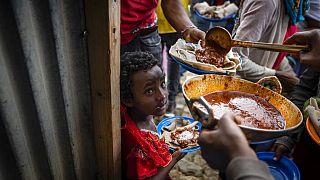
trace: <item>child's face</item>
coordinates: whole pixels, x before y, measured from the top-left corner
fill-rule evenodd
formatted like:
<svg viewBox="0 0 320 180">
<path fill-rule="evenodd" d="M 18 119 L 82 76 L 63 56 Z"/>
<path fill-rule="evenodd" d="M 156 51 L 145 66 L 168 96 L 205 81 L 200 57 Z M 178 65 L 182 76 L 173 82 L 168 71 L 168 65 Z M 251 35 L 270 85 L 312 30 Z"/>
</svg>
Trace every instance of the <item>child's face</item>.
<svg viewBox="0 0 320 180">
<path fill-rule="evenodd" d="M 166 87 L 165 80 L 165 76 L 164 72 L 157 65 L 149 70 L 145 71 L 141 70 L 133 74 L 132 80 L 133 84 L 131 90 L 133 95 L 133 99 L 131 104 L 131 108 L 133 108 L 139 113 L 143 116 L 153 115 L 160 116 L 164 114 L 166 110 L 167 99 L 168 93 Z"/>
</svg>

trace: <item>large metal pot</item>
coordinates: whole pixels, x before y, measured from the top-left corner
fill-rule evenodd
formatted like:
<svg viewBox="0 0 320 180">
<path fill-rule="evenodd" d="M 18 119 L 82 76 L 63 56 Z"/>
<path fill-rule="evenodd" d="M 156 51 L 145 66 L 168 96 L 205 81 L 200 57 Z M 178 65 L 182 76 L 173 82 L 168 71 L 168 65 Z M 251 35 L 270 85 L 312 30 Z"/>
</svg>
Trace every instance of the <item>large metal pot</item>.
<svg viewBox="0 0 320 180">
<path fill-rule="evenodd" d="M 199 100 L 199 97 L 203 96 L 212 92 L 224 90 L 227 91 L 237 91 L 244 92 L 256 95 L 266 100 L 278 109 L 282 114 L 286 122 L 286 126 L 285 129 L 279 130 L 266 129 L 262 129 L 250 127 L 239 125 L 249 140 L 254 142 L 267 140 L 276 138 L 284 135 L 290 132 L 294 132 L 301 124 L 303 120 L 302 114 L 298 108 L 290 101 L 281 95 L 273 91 L 258 84 L 242 79 L 230 76 L 218 75 L 199 75 L 186 80 L 183 84 L 183 94 L 189 109 L 194 119 L 199 121 L 203 121 L 203 118 L 208 118 L 208 111 L 204 112 L 203 109 L 193 105 L 194 99 L 198 99 L 200 103 L 204 104 L 202 100 Z"/>
</svg>

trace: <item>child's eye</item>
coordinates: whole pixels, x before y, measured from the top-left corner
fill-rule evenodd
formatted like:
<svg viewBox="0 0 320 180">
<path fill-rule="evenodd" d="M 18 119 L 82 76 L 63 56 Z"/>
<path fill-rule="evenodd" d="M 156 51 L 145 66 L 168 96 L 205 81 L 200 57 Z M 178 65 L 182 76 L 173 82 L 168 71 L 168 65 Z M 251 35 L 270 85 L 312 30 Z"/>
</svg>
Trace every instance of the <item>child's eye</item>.
<svg viewBox="0 0 320 180">
<path fill-rule="evenodd" d="M 144 92 L 149 95 L 154 93 L 154 90 L 152 89 L 148 89 Z"/>
<path fill-rule="evenodd" d="M 166 84 L 164 80 L 161 84 L 162 89 L 163 88 L 166 88 Z"/>
</svg>

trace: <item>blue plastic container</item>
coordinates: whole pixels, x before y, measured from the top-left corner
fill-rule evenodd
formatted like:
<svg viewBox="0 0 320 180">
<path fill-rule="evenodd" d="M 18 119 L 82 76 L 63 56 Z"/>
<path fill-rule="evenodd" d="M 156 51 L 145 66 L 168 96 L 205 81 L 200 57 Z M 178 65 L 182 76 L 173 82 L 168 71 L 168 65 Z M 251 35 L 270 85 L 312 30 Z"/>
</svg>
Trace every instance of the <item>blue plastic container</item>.
<svg viewBox="0 0 320 180">
<path fill-rule="evenodd" d="M 300 173 L 298 168 L 295 163 L 291 160 L 284 156 L 281 157 L 279 161 L 275 161 L 273 160 L 274 154 L 274 152 L 259 152 L 257 153 L 256 153 L 258 158 L 263 161 L 267 163 L 269 167 L 269 169 L 271 173 L 276 180 L 300 180 Z"/>
<path fill-rule="evenodd" d="M 275 141 L 275 139 L 271 139 L 269 140 L 262 141 L 256 142 L 250 142 L 250 147 L 256 152 L 264 152 L 269 151 L 271 147 Z"/>
</svg>

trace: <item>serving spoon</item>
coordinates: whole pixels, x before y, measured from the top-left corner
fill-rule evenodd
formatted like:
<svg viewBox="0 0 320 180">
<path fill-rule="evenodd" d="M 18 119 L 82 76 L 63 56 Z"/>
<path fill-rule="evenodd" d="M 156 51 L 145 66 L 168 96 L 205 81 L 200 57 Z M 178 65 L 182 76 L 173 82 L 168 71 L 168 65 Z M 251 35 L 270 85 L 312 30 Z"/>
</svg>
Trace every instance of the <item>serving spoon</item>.
<svg viewBox="0 0 320 180">
<path fill-rule="evenodd" d="M 274 44 L 270 43 L 254 42 L 248 41 L 232 40 L 231 35 L 225 28 L 217 26 L 212 28 L 206 33 L 205 40 L 205 44 L 207 47 L 211 47 L 215 49 L 218 53 L 225 54 L 229 52 L 232 47 L 237 47 L 256 48 L 271 51 L 281 52 L 294 53 L 298 53 L 301 51 L 310 51 L 310 47 L 307 45 L 290 45 Z"/>
<path fill-rule="evenodd" d="M 201 96 L 197 98 L 193 98 L 189 101 L 188 105 L 191 109 L 194 108 L 193 105 L 196 101 L 197 102 L 204 106 L 204 107 L 207 111 L 207 112 L 202 110 L 201 112 L 198 112 L 202 114 L 195 114 L 197 113 L 192 110 L 190 111 L 193 117 L 199 116 L 200 115 L 200 121 L 202 124 L 204 128 L 212 129 L 218 123 L 217 118 L 214 118 L 213 110 L 212 107 L 206 99 L 202 96 Z"/>
</svg>

